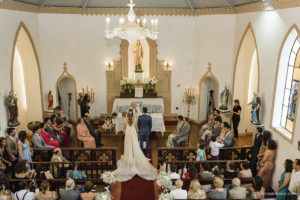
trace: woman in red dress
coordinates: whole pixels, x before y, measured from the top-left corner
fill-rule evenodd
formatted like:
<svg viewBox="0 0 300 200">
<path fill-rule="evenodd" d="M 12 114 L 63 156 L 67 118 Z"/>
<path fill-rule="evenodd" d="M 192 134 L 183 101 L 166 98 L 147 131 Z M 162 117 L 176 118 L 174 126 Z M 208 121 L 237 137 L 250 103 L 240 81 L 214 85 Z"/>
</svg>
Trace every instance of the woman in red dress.
<svg viewBox="0 0 300 200">
<path fill-rule="evenodd" d="M 53 115 L 50 120 L 51 120 L 51 125 L 54 130 L 58 135 L 62 135 L 64 137 L 63 142 L 61 146 L 64 147 L 69 147 L 69 142 L 68 135 L 66 131 L 63 131 L 63 126 L 58 126 L 56 122 L 56 118 L 55 115 Z"/>
<path fill-rule="evenodd" d="M 59 148 L 59 141 L 55 140 L 48 132 L 46 132 L 45 128 L 46 130 L 46 126 L 43 122 L 42 124 L 41 122 L 40 129 L 38 129 L 38 131 L 41 135 L 43 139 L 47 145 L 54 146 L 55 148 Z"/>
</svg>

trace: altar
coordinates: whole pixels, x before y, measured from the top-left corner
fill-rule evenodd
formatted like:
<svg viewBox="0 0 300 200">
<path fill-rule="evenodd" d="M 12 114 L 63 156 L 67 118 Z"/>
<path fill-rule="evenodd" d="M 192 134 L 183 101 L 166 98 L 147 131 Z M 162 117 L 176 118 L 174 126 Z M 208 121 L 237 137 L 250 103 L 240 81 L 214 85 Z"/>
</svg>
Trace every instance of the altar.
<svg viewBox="0 0 300 200">
<path fill-rule="evenodd" d="M 123 113 L 128 111 L 130 107 L 131 103 L 131 102 L 135 102 L 137 107 L 140 108 L 141 111 L 143 107 L 147 107 L 148 111 L 148 113 L 159 113 L 163 114 L 164 112 L 164 103 L 163 98 L 115 98 L 113 104 L 112 112 L 115 113 Z"/>
<path fill-rule="evenodd" d="M 152 118 L 152 127 L 151 131 L 157 132 L 161 132 L 162 136 L 166 130 L 165 128 L 164 121 L 162 113 L 151 113 L 150 115 Z M 116 124 L 115 133 L 117 134 L 122 131 L 123 131 L 124 125 L 124 118 L 121 113 L 118 113 L 116 120 Z"/>
</svg>

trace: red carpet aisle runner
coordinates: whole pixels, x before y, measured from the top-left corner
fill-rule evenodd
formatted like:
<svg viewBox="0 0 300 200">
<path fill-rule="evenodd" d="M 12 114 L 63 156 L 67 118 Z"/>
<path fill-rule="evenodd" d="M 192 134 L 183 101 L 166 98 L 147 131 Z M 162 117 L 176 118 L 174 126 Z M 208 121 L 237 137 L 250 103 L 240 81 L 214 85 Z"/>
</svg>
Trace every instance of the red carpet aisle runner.
<svg viewBox="0 0 300 200">
<path fill-rule="evenodd" d="M 131 179 L 131 180 L 124 182 L 121 183 L 121 200 L 155 200 L 154 185 L 153 181 L 146 180 L 136 175 L 136 176 Z"/>
</svg>

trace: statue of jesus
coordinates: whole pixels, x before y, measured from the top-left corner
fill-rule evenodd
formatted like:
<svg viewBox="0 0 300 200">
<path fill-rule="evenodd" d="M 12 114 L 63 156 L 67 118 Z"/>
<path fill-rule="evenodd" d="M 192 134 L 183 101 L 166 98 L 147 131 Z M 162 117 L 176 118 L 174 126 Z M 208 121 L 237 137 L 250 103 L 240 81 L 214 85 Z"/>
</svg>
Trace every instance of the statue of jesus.
<svg viewBox="0 0 300 200">
<path fill-rule="evenodd" d="M 137 40 L 137 41 L 133 50 L 134 60 L 135 72 L 143 72 L 142 67 L 143 51 L 143 50 L 140 40 Z"/>
</svg>

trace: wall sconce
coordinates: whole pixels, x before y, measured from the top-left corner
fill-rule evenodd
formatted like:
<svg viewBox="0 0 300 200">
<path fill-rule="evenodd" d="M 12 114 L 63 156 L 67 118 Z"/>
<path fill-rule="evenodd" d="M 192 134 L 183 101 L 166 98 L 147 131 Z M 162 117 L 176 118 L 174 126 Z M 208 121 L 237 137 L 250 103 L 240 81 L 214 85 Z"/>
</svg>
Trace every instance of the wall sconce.
<svg viewBox="0 0 300 200">
<path fill-rule="evenodd" d="M 114 63 L 112 62 L 107 62 L 105 63 L 106 69 L 106 71 L 113 71 L 114 69 Z"/>
<path fill-rule="evenodd" d="M 164 62 L 164 70 L 167 71 L 171 71 L 172 69 L 172 63 L 170 62 Z"/>
</svg>

